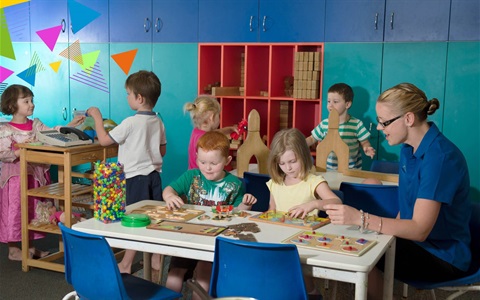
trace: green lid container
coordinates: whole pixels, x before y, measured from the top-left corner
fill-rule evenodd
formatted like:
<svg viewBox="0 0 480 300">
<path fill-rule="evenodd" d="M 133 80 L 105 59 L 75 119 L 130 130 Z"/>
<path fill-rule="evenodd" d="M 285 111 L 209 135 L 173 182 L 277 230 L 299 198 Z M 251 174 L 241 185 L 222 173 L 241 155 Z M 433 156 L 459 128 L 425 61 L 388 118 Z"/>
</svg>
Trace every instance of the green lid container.
<svg viewBox="0 0 480 300">
<path fill-rule="evenodd" d="M 151 222 L 149 217 L 145 214 L 127 214 L 129 215 L 124 215 L 121 221 L 121 225 L 128 227 L 144 227 L 150 224 Z"/>
</svg>

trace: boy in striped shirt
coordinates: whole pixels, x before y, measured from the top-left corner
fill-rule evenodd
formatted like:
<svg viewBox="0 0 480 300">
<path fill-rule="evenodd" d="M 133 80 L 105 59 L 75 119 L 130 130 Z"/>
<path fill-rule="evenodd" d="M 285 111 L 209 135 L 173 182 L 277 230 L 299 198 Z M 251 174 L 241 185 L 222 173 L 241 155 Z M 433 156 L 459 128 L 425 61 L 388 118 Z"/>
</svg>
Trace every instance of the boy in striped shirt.
<svg viewBox="0 0 480 300">
<path fill-rule="evenodd" d="M 339 116 L 339 133 L 342 139 L 349 147 L 350 152 L 349 159 L 349 169 L 361 169 L 362 165 L 362 156 L 360 150 L 360 145 L 366 155 L 373 159 L 375 153 L 375 149 L 371 145 L 369 141 L 370 133 L 365 127 L 362 121 L 348 114 L 348 110 L 351 106 L 353 102 L 353 91 L 351 87 L 344 83 L 336 83 L 329 88 L 328 93 L 328 99 L 327 110 L 337 109 Z M 322 141 L 325 137 L 328 131 L 328 119 L 324 119 L 320 124 L 311 131 L 311 136 L 306 138 L 307 143 L 310 147 L 317 141 Z M 338 167 L 337 157 L 332 151 L 327 158 L 327 170 L 336 170 Z"/>
</svg>

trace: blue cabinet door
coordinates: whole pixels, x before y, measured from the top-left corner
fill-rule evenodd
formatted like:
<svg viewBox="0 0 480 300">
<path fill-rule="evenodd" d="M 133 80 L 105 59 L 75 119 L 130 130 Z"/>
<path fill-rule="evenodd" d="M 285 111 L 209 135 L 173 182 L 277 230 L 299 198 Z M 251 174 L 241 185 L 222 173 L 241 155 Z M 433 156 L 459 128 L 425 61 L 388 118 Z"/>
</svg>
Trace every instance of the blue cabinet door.
<svg viewBox="0 0 480 300">
<path fill-rule="evenodd" d="M 198 6 L 199 0 L 158 0 L 153 2 L 153 23 L 154 21 L 153 38 L 153 42 L 198 42 Z"/>
<path fill-rule="evenodd" d="M 32 89 L 35 96 L 34 99 L 35 106 L 34 117 L 39 118 L 42 122 L 51 127 L 59 125 L 66 125 L 70 120 L 70 88 L 69 71 L 70 61 L 58 55 L 60 52 L 68 48 L 68 43 L 57 43 L 53 52 L 42 43 L 31 43 L 32 53 L 38 57 L 38 60 L 41 64 L 41 70 L 35 74 L 35 85 Z M 46 62 L 59 63 L 55 70 Z"/>
<path fill-rule="evenodd" d="M 384 41 L 448 41 L 448 33 L 450 9 L 450 0 L 386 0 L 385 26 Z"/>
<path fill-rule="evenodd" d="M 326 0 L 325 29 L 325 42 L 379 42 L 383 41 L 384 23 L 385 0 Z"/>
<path fill-rule="evenodd" d="M 154 20 L 152 20 L 152 0 L 116 0 L 110 2 L 109 9 L 109 18 L 110 42 L 152 42 L 152 33 L 154 30 Z"/>
<path fill-rule="evenodd" d="M 437 98 L 442 106 L 444 102 L 444 93 L 447 55 L 447 43 L 439 42 L 435 43 L 384 43 L 384 50 L 382 76 L 382 92 L 402 82 L 408 82 L 413 84 L 425 92 L 428 99 Z M 377 151 L 379 160 L 398 161 L 400 149 L 400 145 L 393 147 L 389 146 L 383 135 L 379 136 L 379 150 Z M 438 109 L 433 116 L 429 116 L 429 120 L 435 122 L 440 129 L 443 125 L 443 109 Z M 386 152 L 382 152 L 383 148 Z"/>
<path fill-rule="evenodd" d="M 30 42 L 30 21 L 29 17 L 30 13 L 30 2 L 25 2 L 5 7 L 0 13 L 4 15 L 0 17 L 3 24 L 3 18 L 5 18 L 6 23 L 10 37 L 11 42 Z M 4 26 L 4 24 L 1 25 Z"/>
<path fill-rule="evenodd" d="M 350 115 L 363 121 L 365 127 L 371 132 L 370 143 L 378 152 L 385 152 L 384 150 L 378 151 L 378 143 L 380 132 L 376 130 L 375 111 L 375 104 L 380 92 L 382 63 L 383 43 L 325 43 L 324 54 L 322 104 L 322 119 L 328 118 L 327 101 L 327 92 L 329 87 L 336 83 L 342 82 L 351 86 L 354 92 L 353 103 L 349 111 Z M 369 170 L 372 159 L 366 156 L 362 153 L 362 169 Z"/>
<path fill-rule="evenodd" d="M 30 12 L 31 34 L 31 42 L 43 42 L 41 38 L 37 35 L 37 31 L 46 29 L 61 25 L 62 29 L 56 43 L 68 43 L 69 39 L 69 29 L 70 27 L 68 15 L 67 0 L 51 0 L 47 1 L 43 0 L 30 0 Z"/>
<path fill-rule="evenodd" d="M 192 129 L 192 125 L 189 114 L 183 113 L 183 105 L 187 102 L 193 101 L 197 95 L 198 71 L 198 45 L 194 43 L 176 43 L 174 44 L 158 43 L 153 45 L 153 70 L 159 78 L 162 84 L 162 93 L 154 109 L 162 119 L 165 125 L 167 138 L 167 153 L 162 168 L 162 177 L 163 187 L 169 184 L 176 179 L 188 168 L 188 145 Z"/>
<path fill-rule="evenodd" d="M 259 0 L 260 13 L 259 24 L 258 28 L 261 42 L 324 42 L 325 0 L 298 0 L 294 1 L 288 0 Z"/>
<path fill-rule="evenodd" d="M 106 43 L 89 43 L 82 45 L 82 52 L 83 60 L 82 64 L 74 61 L 70 61 L 69 79 L 70 79 L 70 105 L 69 118 L 72 118 L 74 110 L 87 110 L 90 106 L 95 106 L 99 108 L 103 115 L 107 116 L 110 114 L 109 109 L 109 95 L 110 91 L 109 82 L 110 78 L 109 71 L 109 45 Z"/>
<path fill-rule="evenodd" d="M 480 1 L 476 0 L 452 0 L 451 10 L 450 25 L 449 40 L 454 41 L 480 41 Z"/>
<path fill-rule="evenodd" d="M 110 58 L 110 105 L 111 109 L 109 118 L 118 123 L 119 123 L 124 119 L 135 114 L 135 112 L 130 107 L 127 101 L 127 94 L 125 88 L 125 82 L 128 76 L 140 70 L 152 70 L 152 43 L 110 43 L 110 56 L 121 53 L 137 49 L 137 52 L 129 71 L 127 75 L 114 60 Z"/>
<path fill-rule="evenodd" d="M 69 7 L 69 19 L 70 25 L 69 39 L 70 43 L 79 40 L 80 43 L 105 43 L 109 41 L 109 0 L 74 0 L 78 5 Z M 74 25 L 76 21 L 78 25 Z"/>
<path fill-rule="evenodd" d="M 258 13 L 258 0 L 203 0 L 199 2 L 199 42 L 254 42 L 258 41 L 259 14 Z"/>
<path fill-rule="evenodd" d="M 469 170 L 471 186 L 470 195 L 470 199 L 480 199 L 480 157 L 478 154 L 480 147 L 480 128 L 479 124 L 480 116 L 480 88 L 480 42 L 449 42 L 448 48 L 447 72 L 445 90 L 445 101 L 439 105 L 442 111 L 442 104 L 444 113 L 443 134 L 459 147 L 466 158 Z"/>
</svg>

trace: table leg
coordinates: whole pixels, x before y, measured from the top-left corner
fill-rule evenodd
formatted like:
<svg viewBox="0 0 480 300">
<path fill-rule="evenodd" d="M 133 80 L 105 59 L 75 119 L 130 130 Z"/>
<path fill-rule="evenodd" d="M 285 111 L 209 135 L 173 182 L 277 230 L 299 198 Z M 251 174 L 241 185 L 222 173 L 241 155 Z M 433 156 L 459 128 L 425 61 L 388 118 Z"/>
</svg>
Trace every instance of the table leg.
<svg viewBox="0 0 480 300">
<path fill-rule="evenodd" d="M 359 273 L 361 272 L 357 273 L 358 278 L 356 282 L 355 283 L 355 299 L 358 300 L 366 300 L 367 298 L 368 277 L 368 273 Z"/>
<path fill-rule="evenodd" d="M 151 260 L 152 254 L 147 252 L 143 252 L 143 261 L 144 275 L 144 279 L 151 281 L 152 277 L 151 270 Z"/>
<path fill-rule="evenodd" d="M 390 300 L 391 300 L 393 296 L 394 276 L 394 269 L 395 255 L 396 241 L 394 238 L 392 242 L 390 245 L 385 254 L 385 259 L 384 278 L 383 295 L 383 299 Z"/>
</svg>

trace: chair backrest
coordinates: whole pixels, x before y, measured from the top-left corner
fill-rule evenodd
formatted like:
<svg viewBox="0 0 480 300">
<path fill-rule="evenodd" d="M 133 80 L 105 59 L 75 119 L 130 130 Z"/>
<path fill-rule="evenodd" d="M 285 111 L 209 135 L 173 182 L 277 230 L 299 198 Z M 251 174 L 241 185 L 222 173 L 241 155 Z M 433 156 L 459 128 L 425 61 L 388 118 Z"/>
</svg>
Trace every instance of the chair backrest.
<svg viewBox="0 0 480 300">
<path fill-rule="evenodd" d="M 342 191 L 344 195 L 343 203 L 345 204 L 375 215 L 393 218 L 397 216 L 399 208 L 398 201 L 398 186 L 394 185 L 379 185 L 355 183 L 346 182 L 342 182 L 340 186 L 340 191 Z"/>
<path fill-rule="evenodd" d="M 237 151 L 237 176 L 242 178 L 244 172 L 249 170 L 249 164 L 252 156 L 255 156 L 258 166 L 259 173 L 264 174 L 268 174 L 267 164 L 268 158 L 270 152 L 269 148 L 265 145 L 260 135 L 260 117 L 258 111 L 252 109 L 249 114 L 248 119 L 248 125 L 247 134 L 246 138 L 244 142 Z"/>
<path fill-rule="evenodd" d="M 370 169 L 370 171 L 377 172 L 393 174 L 399 174 L 399 163 L 397 162 L 385 161 L 373 160 Z"/>
<path fill-rule="evenodd" d="M 62 234 L 64 245 L 65 276 L 68 283 L 72 285 L 80 299 L 129 299 L 127 294 L 115 259 L 112 251 L 108 243 L 104 237 L 80 232 L 74 230 L 59 223 Z"/>
<path fill-rule="evenodd" d="M 246 192 L 251 194 L 257 198 L 257 202 L 253 205 L 251 210 L 254 211 L 264 212 L 268 210 L 269 206 L 270 196 L 270 192 L 266 184 L 267 181 L 270 180 L 270 176 L 265 174 L 260 174 L 248 172 L 244 172 L 243 178 L 245 185 Z"/>
<path fill-rule="evenodd" d="M 252 297 L 258 299 L 285 299 L 294 300 L 307 298 L 298 251 L 295 245 L 262 243 L 237 240 L 217 236 L 215 244 L 215 252 L 209 294 L 214 297 Z"/>
<path fill-rule="evenodd" d="M 341 138 L 338 131 L 339 127 L 339 117 L 338 112 L 334 109 L 332 109 L 329 115 L 328 131 L 325 137 L 322 141 L 318 143 L 316 150 L 316 166 L 318 171 L 326 171 L 327 157 L 328 159 L 329 154 L 333 151 L 337 157 L 338 165 L 338 171 L 341 172 L 348 169 L 349 163 L 349 147 Z"/>
</svg>

